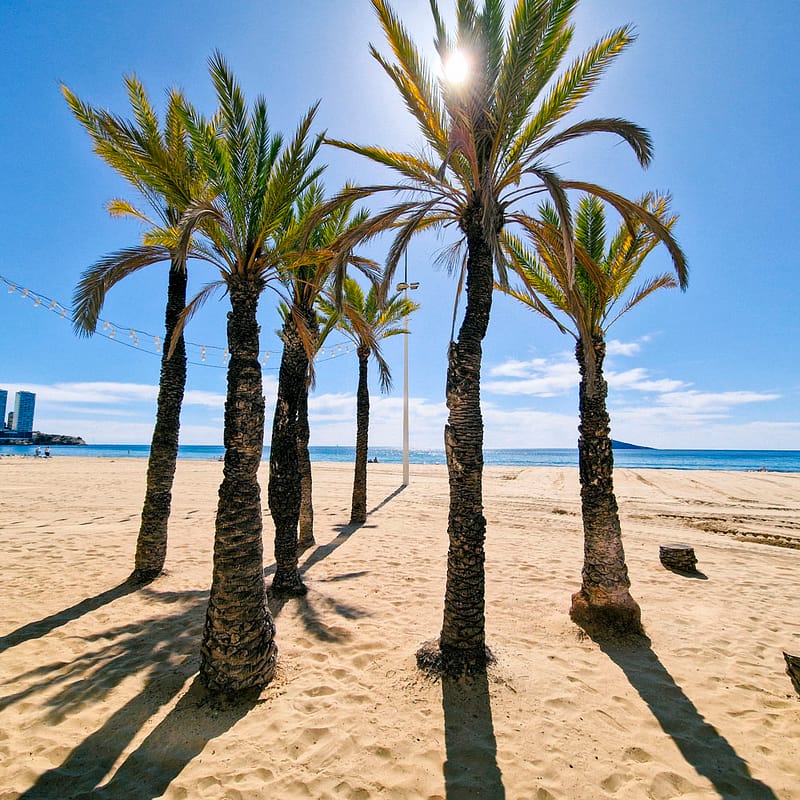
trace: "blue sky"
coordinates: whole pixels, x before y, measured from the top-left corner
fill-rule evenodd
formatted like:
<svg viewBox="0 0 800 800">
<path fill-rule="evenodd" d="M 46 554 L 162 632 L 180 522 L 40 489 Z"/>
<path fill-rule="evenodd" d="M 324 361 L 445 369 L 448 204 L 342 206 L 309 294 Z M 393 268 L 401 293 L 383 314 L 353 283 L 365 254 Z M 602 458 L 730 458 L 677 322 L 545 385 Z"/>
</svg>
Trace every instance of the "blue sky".
<svg viewBox="0 0 800 800">
<path fill-rule="evenodd" d="M 103 254 L 138 241 L 139 226 L 107 216 L 105 201 L 134 195 L 91 151 L 88 138 L 70 115 L 58 87 L 62 80 L 84 100 L 126 115 L 122 76 L 135 72 L 159 104 L 166 88 L 177 84 L 204 112 L 214 110 L 206 60 L 216 47 L 224 53 L 249 97 L 266 96 L 273 128 L 289 134 L 314 100 L 322 99 L 317 125 L 333 137 L 401 149 L 419 147 L 420 137 L 379 66 L 368 54 L 368 42 L 387 50 L 367 0 L 194 2 L 6 1 L 0 4 L 0 66 L 2 70 L 0 148 L 4 189 L 0 194 L 3 240 L 0 274 L 15 286 L 0 285 L 0 388 L 37 392 L 37 429 L 82 436 L 90 443 L 149 443 L 160 367 L 152 337 L 162 334 L 166 275 L 158 267 L 112 289 L 102 315 L 116 335 L 77 339 L 50 300 L 68 305 L 80 273 Z M 584 0 L 576 18 L 576 51 L 613 27 L 633 22 L 639 37 L 580 108 L 577 116 L 623 116 L 649 128 L 655 143 L 655 162 L 643 172 L 628 149 L 609 137 L 599 137 L 559 153 L 558 168 L 564 176 L 593 180 L 634 198 L 649 189 L 670 190 L 680 218 L 675 231 L 690 261 L 689 291 L 661 292 L 611 328 L 607 372 L 613 437 L 656 447 L 800 449 L 800 349 L 797 190 L 800 178 L 795 142 L 800 123 L 800 63 L 795 55 L 800 9 L 793 0 L 774 0 L 762 6 L 738 0 L 677 0 L 671 3 Z M 483 397 L 486 447 L 574 447 L 577 439 L 577 380 L 572 341 L 505 297 L 496 297 L 484 350 Z M 433 264 L 442 240 L 419 239 L 408 249 L 409 278 L 420 282 L 410 344 L 411 447 L 440 448 L 445 417 L 444 382 L 455 282 Z M 225 377 L 222 356 L 226 300 L 209 303 L 187 329 L 191 359 L 182 427 L 183 444 L 221 444 Z M 354 443 L 355 356 L 341 348 L 321 361 L 311 405 L 312 445 L 348 445 Z M 402 341 L 398 336 L 384 347 L 396 379 L 393 393 L 382 397 L 373 381 L 371 444 L 401 445 Z M 324 148 L 325 184 L 331 192 L 349 179 L 366 184 L 387 176 L 350 154 Z M 273 298 L 266 294 L 261 308 L 265 392 L 271 414 L 279 354 Z M 426 0 L 396 2 L 416 40 L 427 45 L 434 37 Z M 207 267 L 190 267 L 190 289 L 213 278 Z M 665 254 L 653 254 L 653 270 L 668 268 Z M 382 259 L 380 244 L 370 254 Z"/>
</svg>

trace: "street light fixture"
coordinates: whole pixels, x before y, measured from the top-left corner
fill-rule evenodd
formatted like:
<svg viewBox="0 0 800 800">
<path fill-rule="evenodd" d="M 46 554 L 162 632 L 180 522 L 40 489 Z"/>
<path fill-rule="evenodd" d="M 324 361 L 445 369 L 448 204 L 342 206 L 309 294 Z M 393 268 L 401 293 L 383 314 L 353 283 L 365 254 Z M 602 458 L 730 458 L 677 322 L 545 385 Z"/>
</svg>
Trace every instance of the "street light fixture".
<svg viewBox="0 0 800 800">
<path fill-rule="evenodd" d="M 403 416 L 403 475 L 402 486 L 409 486 L 409 424 L 408 361 L 408 314 L 404 314 L 404 393 Z M 408 302 L 408 291 L 419 289 L 419 282 L 408 282 L 407 252 L 404 263 L 404 280 L 396 285 L 396 291 L 404 291 L 404 300 Z"/>
</svg>

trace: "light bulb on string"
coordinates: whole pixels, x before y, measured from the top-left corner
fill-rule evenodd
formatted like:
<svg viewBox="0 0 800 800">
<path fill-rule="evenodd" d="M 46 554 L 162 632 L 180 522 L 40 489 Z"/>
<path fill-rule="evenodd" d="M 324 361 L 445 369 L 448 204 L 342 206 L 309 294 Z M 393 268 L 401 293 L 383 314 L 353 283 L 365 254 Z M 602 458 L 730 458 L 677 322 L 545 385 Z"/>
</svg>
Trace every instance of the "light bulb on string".
<svg viewBox="0 0 800 800">
<path fill-rule="evenodd" d="M 21 297 L 27 297 L 29 290 L 26 288 L 24 288 L 21 292 Z"/>
<path fill-rule="evenodd" d="M 49 310 L 52 311 L 56 308 L 57 302 L 54 300 L 52 300 L 49 306 Z"/>
<path fill-rule="evenodd" d="M 9 285 L 8 293 L 11 294 L 13 294 L 16 290 L 17 287 L 14 285 Z"/>
<path fill-rule="evenodd" d="M 222 360 L 223 364 L 226 364 L 228 359 L 229 353 L 228 348 L 225 348 L 224 352 L 223 353 Z"/>
<path fill-rule="evenodd" d="M 109 335 L 109 337 L 113 339 L 116 335 L 116 330 L 112 328 L 111 329 Z"/>
<path fill-rule="evenodd" d="M 67 309 L 63 308 L 60 314 L 61 318 L 65 318 L 66 314 L 66 310 Z"/>
<path fill-rule="evenodd" d="M 133 340 L 133 344 L 136 346 L 140 345 L 139 344 L 139 338 L 135 336 L 134 336 Z"/>
<path fill-rule="evenodd" d="M 206 347 L 204 344 L 201 348 L 201 361 L 205 362 L 206 360 Z"/>
<path fill-rule="evenodd" d="M 38 307 L 41 303 L 41 297 L 36 297 L 35 301 L 34 302 L 34 307 Z"/>
<path fill-rule="evenodd" d="M 108 330 L 110 326 L 110 324 L 108 321 L 104 321 L 103 328 L 104 330 Z"/>
</svg>

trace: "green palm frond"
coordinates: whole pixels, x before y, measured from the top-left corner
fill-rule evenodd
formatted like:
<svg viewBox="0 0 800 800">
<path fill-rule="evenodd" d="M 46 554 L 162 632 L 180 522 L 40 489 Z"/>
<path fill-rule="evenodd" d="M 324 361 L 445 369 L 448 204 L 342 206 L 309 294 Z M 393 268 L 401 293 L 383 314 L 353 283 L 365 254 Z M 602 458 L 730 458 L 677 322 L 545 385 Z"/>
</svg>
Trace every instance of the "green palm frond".
<svg viewBox="0 0 800 800">
<path fill-rule="evenodd" d="M 447 143 L 447 124 L 436 82 L 399 18 L 384 0 L 371 0 L 386 37 L 387 41 L 399 63 L 397 66 L 390 64 L 373 45 L 369 47 L 371 53 L 396 86 L 408 109 L 417 121 L 428 143 L 443 157 Z"/>
<path fill-rule="evenodd" d="M 614 207 L 617 211 L 630 226 L 638 222 L 645 225 L 668 249 L 674 266 L 680 288 L 685 290 L 688 284 L 688 269 L 685 255 L 676 240 L 672 235 L 666 222 L 641 205 L 622 196 L 597 185 L 579 181 L 564 181 L 562 184 L 565 189 L 576 189 L 601 198 Z"/>
<path fill-rule="evenodd" d="M 594 44 L 591 48 L 579 56 L 563 74 L 550 91 L 547 96 L 521 132 L 517 140 L 509 151 L 507 160 L 511 162 L 528 160 L 530 156 L 529 151 L 552 129 L 554 125 L 577 106 L 591 90 L 611 63 L 631 42 L 633 38 L 628 28 L 620 28 Z"/>
<path fill-rule="evenodd" d="M 605 217 L 602 205 L 596 197 L 590 196 L 584 196 L 579 203 L 575 220 L 575 237 L 577 242 L 594 262 L 599 264 L 605 255 Z"/>
</svg>

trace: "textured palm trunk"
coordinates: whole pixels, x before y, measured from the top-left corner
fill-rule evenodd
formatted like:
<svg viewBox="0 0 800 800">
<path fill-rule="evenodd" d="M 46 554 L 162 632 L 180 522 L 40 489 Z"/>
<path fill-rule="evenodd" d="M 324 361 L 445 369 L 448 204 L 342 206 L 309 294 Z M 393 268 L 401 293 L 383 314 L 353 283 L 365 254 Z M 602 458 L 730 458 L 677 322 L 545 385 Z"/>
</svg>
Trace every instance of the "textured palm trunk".
<svg viewBox="0 0 800 800">
<path fill-rule="evenodd" d="M 302 581 L 298 568 L 298 526 L 301 496 L 301 484 L 298 459 L 298 433 L 297 429 L 299 398 L 307 377 L 307 359 L 303 343 L 294 322 L 289 318 L 283 326 L 283 347 L 271 444 L 268 501 L 275 529 L 274 547 L 276 570 L 271 587 L 274 596 L 295 596 L 305 594 L 307 590 Z"/>
<path fill-rule="evenodd" d="M 299 519 L 298 551 L 302 552 L 315 545 L 314 530 L 313 491 L 312 469 L 309 448 L 310 432 L 308 414 L 308 403 L 309 385 L 307 379 L 299 396 L 298 409 L 297 438 L 301 495 Z"/>
<path fill-rule="evenodd" d="M 575 622 L 593 633 L 643 633 L 640 608 L 629 592 L 630 583 L 626 566 L 617 504 L 613 488 L 613 455 L 608 415 L 606 406 L 607 386 L 603 376 L 605 345 L 602 336 L 596 336 L 586 345 L 591 349 L 587 354 L 581 341 L 576 348 L 581 378 L 579 399 L 580 411 L 579 463 L 584 534 L 584 561 L 581 590 L 573 595 L 570 615 Z"/>
<path fill-rule="evenodd" d="M 162 573 L 165 564 L 172 491 L 178 449 L 181 411 L 186 381 L 186 354 L 183 334 L 178 338 L 172 356 L 168 357 L 169 346 L 180 314 L 186 303 L 187 274 L 185 269 L 173 262 L 169 272 L 167 302 L 165 316 L 165 336 L 161 364 L 157 411 L 148 464 L 145 495 L 137 543 L 134 570 L 130 579 L 138 583 L 148 583 Z"/>
<path fill-rule="evenodd" d="M 446 394 L 449 417 L 444 432 L 450 491 L 448 526 L 449 544 L 443 622 L 437 653 L 433 654 L 427 646 L 418 651 L 417 660 L 421 667 L 434 667 L 451 676 L 483 673 L 491 656 L 485 645 L 485 606 L 484 547 L 486 528 L 482 499 L 483 427 L 480 405 L 480 375 L 482 355 L 482 342 L 487 330 L 492 300 L 493 258 L 482 227 L 483 209 L 476 200 L 466 212 L 462 225 L 467 238 L 468 249 L 465 316 L 456 342 L 451 342 L 449 350 Z"/>
<path fill-rule="evenodd" d="M 263 393 L 261 368 L 258 360 L 259 332 L 256 316 L 260 288 L 249 282 L 228 285 L 232 309 L 228 315 L 227 331 L 230 356 L 224 424 L 224 476 L 219 491 L 214 550 L 212 583 L 201 649 L 200 677 L 210 689 L 228 694 L 265 686 L 273 676 L 277 654 L 274 624 L 267 605 L 263 571 L 261 498 L 257 475 L 262 455 L 265 407 Z"/>
<path fill-rule="evenodd" d="M 365 347 L 358 347 L 357 351 L 359 366 L 359 378 L 357 391 L 355 468 L 351 508 L 350 524 L 363 524 L 366 520 L 368 439 L 370 403 L 368 385 L 368 367 L 369 349 Z"/>
</svg>

